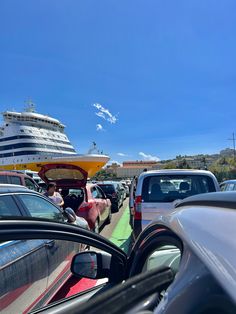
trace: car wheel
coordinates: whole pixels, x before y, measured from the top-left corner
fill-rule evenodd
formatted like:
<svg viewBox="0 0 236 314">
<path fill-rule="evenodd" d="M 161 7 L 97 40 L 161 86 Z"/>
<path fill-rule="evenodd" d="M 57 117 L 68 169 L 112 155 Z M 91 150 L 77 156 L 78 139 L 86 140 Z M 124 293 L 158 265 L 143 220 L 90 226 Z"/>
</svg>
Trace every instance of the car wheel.
<svg viewBox="0 0 236 314">
<path fill-rule="evenodd" d="M 99 225 L 98 218 L 95 222 L 94 229 L 93 230 L 95 233 L 99 233 Z"/>
<path fill-rule="evenodd" d="M 110 224 L 111 222 L 112 217 L 111 208 L 109 210 L 109 214 L 106 221 L 106 224 Z"/>
<path fill-rule="evenodd" d="M 120 205 L 116 204 L 112 206 L 112 213 L 120 212 L 119 211 L 119 206 Z"/>
</svg>

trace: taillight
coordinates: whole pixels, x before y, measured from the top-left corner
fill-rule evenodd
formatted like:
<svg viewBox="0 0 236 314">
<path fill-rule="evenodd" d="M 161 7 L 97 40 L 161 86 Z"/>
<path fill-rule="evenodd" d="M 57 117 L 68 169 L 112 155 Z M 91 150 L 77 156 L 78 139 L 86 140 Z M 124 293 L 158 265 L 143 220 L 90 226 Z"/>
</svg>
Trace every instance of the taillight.
<svg viewBox="0 0 236 314">
<path fill-rule="evenodd" d="M 87 202 L 83 202 L 79 208 L 80 213 L 81 212 L 84 211 L 88 211 L 89 210 L 93 207 L 93 203 Z"/>
<path fill-rule="evenodd" d="M 142 218 L 141 206 L 142 202 L 142 197 L 140 196 L 136 196 L 134 204 L 134 219 L 139 220 L 143 219 Z"/>
</svg>

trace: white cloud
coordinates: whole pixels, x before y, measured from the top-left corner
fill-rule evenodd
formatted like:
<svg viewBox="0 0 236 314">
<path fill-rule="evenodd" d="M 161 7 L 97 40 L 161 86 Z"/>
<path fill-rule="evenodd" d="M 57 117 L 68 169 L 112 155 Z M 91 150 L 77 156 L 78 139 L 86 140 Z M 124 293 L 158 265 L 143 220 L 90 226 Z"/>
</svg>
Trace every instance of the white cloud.
<svg viewBox="0 0 236 314">
<path fill-rule="evenodd" d="M 144 152 L 139 152 L 139 155 L 146 161 L 160 161 L 160 158 L 156 156 L 151 156 L 153 155 L 142 153 Z"/>
<path fill-rule="evenodd" d="M 101 124 L 97 124 L 96 126 L 96 130 L 99 131 L 103 131 L 104 129 L 102 125 Z"/>
<path fill-rule="evenodd" d="M 117 153 L 118 156 L 122 156 L 123 157 L 128 156 L 126 154 L 122 153 Z"/>
<path fill-rule="evenodd" d="M 116 116 L 112 115 L 108 109 L 104 108 L 101 104 L 96 103 L 92 105 L 94 106 L 92 107 L 95 107 L 98 111 L 99 112 L 94 113 L 98 116 L 104 119 L 112 124 L 114 124 L 118 121 L 117 120 Z"/>
<path fill-rule="evenodd" d="M 95 114 L 100 117 L 106 120 L 106 118 L 104 114 L 105 113 L 100 112 L 96 112 Z"/>
</svg>

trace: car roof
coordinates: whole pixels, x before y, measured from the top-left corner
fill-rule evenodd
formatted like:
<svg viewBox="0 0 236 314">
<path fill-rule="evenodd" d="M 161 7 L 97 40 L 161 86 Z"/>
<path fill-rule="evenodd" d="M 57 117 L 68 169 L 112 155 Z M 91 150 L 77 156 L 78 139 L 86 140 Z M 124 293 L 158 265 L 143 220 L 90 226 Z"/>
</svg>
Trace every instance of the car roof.
<svg viewBox="0 0 236 314">
<path fill-rule="evenodd" d="M 12 176 L 16 176 L 21 177 L 28 178 L 32 179 L 32 177 L 28 175 L 27 174 L 20 171 L 12 170 L 0 170 L 0 176 L 3 175 Z"/>
<path fill-rule="evenodd" d="M 98 185 L 112 185 L 117 184 L 120 182 L 112 181 L 102 181 L 100 182 L 95 183 Z"/>
<path fill-rule="evenodd" d="M 233 180 L 226 180 L 222 182 L 221 181 L 221 186 L 222 184 L 231 183 L 236 183 L 236 179 L 231 179 Z"/>
<path fill-rule="evenodd" d="M 141 173 L 140 176 L 145 176 L 159 174 L 164 174 L 168 175 L 173 174 L 179 175 L 178 174 L 192 175 L 196 174 L 201 175 L 209 175 L 213 176 L 213 174 L 209 171 L 205 170 L 189 169 L 164 169 L 160 170 L 149 170 Z"/>
<path fill-rule="evenodd" d="M 43 195 L 35 191 L 31 190 L 26 187 L 21 185 L 7 184 L 0 184 L 0 194 L 11 193 L 19 192 L 30 193 L 38 194 Z"/>
<path fill-rule="evenodd" d="M 155 221 L 155 223 L 164 225 L 172 230 L 178 235 L 185 245 L 189 246 L 195 254 L 199 257 L 221 285 L 233 299 L 236 303 L 236 296 L 235 292 L 236 288 L 236 257 L 235 259 L 236 243 L 235 239 L 236 237 L 236 213 L 235 208 L 227 208 L 227 198 L 229 198 L 228 203 L 236 202 L 236 193 L 232 192 L 216 192 L 214 193 L 200 194 L 192 197 L 192 203 L 187 203 L 184 199 L 182 206 L 179 203 L 178 207 L 171 211 L 158 217 Z M 218 206 L 215 205 L 219 202 Z"/>
<path fill-rule="evenodd" d="M 179 203 L 175 206 L 176 208 L 193 205 L 204 206 L 204 205 L 222 208 L 227 208 L 236 209 L 236 191 L 228 191 L 224 192 L 216 192 L 199 194 L 185 198 Z"/>
</svg>

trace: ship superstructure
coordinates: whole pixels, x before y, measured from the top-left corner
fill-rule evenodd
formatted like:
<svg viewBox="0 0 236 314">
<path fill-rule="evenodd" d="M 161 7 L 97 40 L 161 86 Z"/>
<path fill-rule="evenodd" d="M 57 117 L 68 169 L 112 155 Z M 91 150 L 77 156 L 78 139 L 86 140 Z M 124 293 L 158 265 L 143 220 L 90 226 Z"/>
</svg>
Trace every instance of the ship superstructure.
<svg viewBox="0 0 236 314">
<path fill-rule="evenodd" d="M 33 104 L 29 106 L 25 111 L 21 113 L 13 111 L 7 111 L 3 113 L 4 124 L 0 129 L 0 169 L 19 170 L 30 169 L 34 171 L 38 171 L 41 165 L 50 162 L 58 163 L 63 162 L 77 164 L 78 162 L 83 164 L 97 156 L 101 162 L 101 157 L 106 157 L 106 162 L 102 162 L 102 167 L 108 160 L 108 156 L 96 155 L 77 155 L 75 150 L 64 131 L 65 126 L 56 119 L 35 112 Z"/>
</svg>

